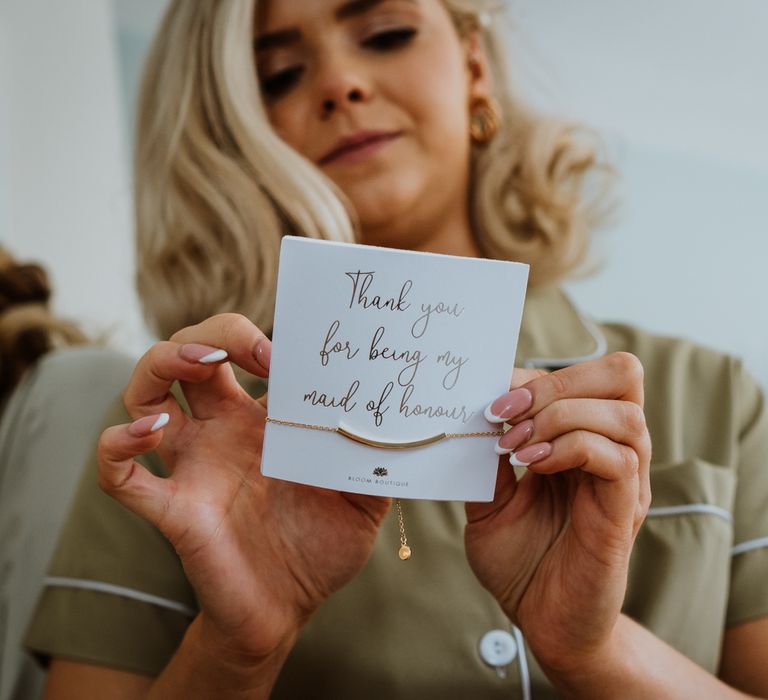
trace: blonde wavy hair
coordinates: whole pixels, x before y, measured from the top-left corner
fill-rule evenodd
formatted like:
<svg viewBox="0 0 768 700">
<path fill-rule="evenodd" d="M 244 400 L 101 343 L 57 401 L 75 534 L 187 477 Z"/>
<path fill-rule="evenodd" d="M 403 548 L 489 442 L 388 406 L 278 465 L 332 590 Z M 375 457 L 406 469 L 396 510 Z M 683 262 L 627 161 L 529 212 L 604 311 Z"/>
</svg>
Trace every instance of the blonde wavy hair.
<svg viewBox="0 0 768 700">
<path fill-rule="evenodd" d="M 243 313 L 265 331 L 271 330 L 280 239 L 286 234 L 346 242 L 358 241 L 358 225 L 345 196 L 317 167 L 283 142 L 270 126 L 259 90 L 251 42 L 256 0 L 173 0 L 154 39 L 144 70 L 139 97 L 134 168 L 138 271 L 137 284 L 147 322 L 161 338 L 223 310 Z M 460 35 L 475 29 L 488 58 L 495 97 L 501 108 L 501 130 L 486 148 L 473 148 L 471 208 L 473 227 L 479 245 L 486 256 L 530 263 L 532 285 L 557 282 L 585 261 L 590 232 L 604 221 L 611 208 L 601 205 L 606 186 L 598 187 L 595 197 L 586 197 L 587 174 L 608 175 L 598 181 L 609 185 L 614 169 L 597 159 L 598 138 L 583 126 L 537 113 L 517 98 L 504 41 L 510 31 L 497 0 L 443 0 Z"/>
</svg>

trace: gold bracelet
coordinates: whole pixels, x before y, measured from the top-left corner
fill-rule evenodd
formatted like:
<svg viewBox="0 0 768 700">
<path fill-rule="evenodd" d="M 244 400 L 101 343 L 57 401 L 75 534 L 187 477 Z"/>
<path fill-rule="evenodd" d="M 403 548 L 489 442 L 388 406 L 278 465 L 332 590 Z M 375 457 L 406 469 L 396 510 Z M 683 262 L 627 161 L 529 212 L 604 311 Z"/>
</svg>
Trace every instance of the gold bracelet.
<svg viewBox="0 0 768 700">
<path fill-rule="evenodd" d="M 341 425 L 333 427 L 290 421 L 267 417 L 265 421 L 280 425 L 336 433 L 355 442 L 379 449 L 395 449 L 399 450 L 416 448 L 439 442 L 445 439 L 462 438 L 493 437 L 501 437 L 505 432 L 500 430 L 463 433 L 442 433 L 420 440 L 405 442 L 387 442 L 375 440 L 358 435 Z M 399 558 L 404 561 L 411 557 L 411 549 L 408 545 L 403 516 L 401 500 L 395 497 L 394 504 L 397 514 L 400 537 L 400 547 L 398 551 Z"/>
<path fill-rule="evenodd" d="M 489 431 L 462 433 L 441 433 L 420 440 L 405 442 L 387 442 L 375 440 L 358 435 L 342 425 L 335 427 L 309 424 L 267 417 L 265 421 L 280 425 L 336 433 L 355 442 L 379 449 L 395 449 L 399 450 L 416 448 L 439 442 L 445 439 L 485 437 L 500 437 L 505 433 L 502 431 Z"/>
</svg>

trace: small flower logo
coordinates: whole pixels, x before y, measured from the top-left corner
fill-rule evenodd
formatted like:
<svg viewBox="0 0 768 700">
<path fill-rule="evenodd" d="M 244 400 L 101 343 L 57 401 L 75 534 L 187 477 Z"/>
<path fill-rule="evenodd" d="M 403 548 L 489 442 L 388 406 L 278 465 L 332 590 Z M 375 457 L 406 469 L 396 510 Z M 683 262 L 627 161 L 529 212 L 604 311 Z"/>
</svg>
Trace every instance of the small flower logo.
<svg viewBox="0 0 768 700">
<path fill-rule="evenodd" d="M 382 467 L 376 467 L 373 471 L 373 475 L 378 476 L 386 476 L 388 475 L 388 471 L 386 468 Z"/>
</svg>

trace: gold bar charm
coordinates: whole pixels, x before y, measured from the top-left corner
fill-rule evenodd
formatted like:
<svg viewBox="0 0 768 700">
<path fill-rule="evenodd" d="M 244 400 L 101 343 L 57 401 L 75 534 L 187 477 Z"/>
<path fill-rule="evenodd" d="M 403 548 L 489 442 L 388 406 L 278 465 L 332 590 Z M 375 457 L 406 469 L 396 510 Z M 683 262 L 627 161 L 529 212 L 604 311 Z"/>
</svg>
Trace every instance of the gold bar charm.
<svg viewBox="0 0 768 700">
<path fill-rule="evenodd" d="M 345 437 L 358 443 L 381 449 L 392 449 L 396 450 L 417 448 L 438 442 L 446 438 L 446 433 L 441 433 L 424 439 L 408 442 L 389 442 L 379 441 L 357 435 L 340 426 L 336 428 L 336 432 Z"/>
</svg>

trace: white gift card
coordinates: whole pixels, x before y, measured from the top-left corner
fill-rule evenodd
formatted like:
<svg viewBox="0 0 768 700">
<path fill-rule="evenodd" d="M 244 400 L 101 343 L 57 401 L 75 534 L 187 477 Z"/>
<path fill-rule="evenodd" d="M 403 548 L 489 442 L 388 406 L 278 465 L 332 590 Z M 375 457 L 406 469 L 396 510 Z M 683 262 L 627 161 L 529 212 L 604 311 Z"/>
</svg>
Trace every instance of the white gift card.
<svg viewBox="0 0 768 700">
<path fill-rule="evenodd" d="M 488 423 L 483 414 L 486 406 L 510 387 L 529 268 L 524 264 L 287 237 L 281 245 L 268 399 L 269 420 L 266 426 L 262 465 L 263 475 L 336 490 L 405 498 L 474 501 L 490 501 L 493 497 L 498 460 L 494 450 L 500 425 Z"/>
</svg>

